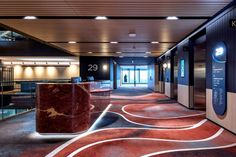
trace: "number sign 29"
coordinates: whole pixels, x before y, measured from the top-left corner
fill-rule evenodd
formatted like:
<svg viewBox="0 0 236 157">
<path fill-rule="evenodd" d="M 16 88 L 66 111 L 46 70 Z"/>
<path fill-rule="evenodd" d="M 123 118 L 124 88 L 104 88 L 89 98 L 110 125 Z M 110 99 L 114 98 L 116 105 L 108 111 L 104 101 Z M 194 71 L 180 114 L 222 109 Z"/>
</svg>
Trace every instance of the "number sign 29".
<svg viewBox="0 0 236 157">
<path fill-rule="evenodd" d="M 88 67 L 88 71 L 97 71 L 98 69 L 98 65 L 96 64 L 89 64 Z"/>
</svg>

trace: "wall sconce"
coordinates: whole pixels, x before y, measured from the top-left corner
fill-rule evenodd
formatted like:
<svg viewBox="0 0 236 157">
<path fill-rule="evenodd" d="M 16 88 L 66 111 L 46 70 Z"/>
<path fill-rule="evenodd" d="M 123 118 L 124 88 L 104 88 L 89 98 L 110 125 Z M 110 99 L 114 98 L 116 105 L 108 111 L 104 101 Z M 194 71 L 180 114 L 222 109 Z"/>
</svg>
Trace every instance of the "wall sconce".
<svg viewBox="0 0 236 157">
<path fill-rule="evenodd" d="M 167 69 L 167 64 L 165 62 L 163 65 L 164 70 L 166 67 Z"/>
<path fill-rule="evenodd" d="M 168 70 L 169 69 L 171 68 L 171 64 L 169 62 L 167 65 Z"/>
<path fill-rule="evenodd" d="M 107 71 L 108 69 L 108 67 L 105 63 L 102 68 L 104 70 L 102 71 Z"/>
</svg>

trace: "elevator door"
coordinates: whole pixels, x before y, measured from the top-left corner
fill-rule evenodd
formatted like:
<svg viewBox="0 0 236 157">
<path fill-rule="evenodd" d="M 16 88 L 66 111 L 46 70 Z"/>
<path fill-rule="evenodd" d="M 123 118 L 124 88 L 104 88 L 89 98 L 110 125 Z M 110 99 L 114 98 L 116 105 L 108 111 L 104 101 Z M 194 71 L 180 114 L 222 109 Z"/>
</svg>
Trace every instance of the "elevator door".
<svg viewBox="0 0 236 157">
<path fill-rule="evenodd" d="M 174 99 L 176 99 L 177 101 L 178 95 L 178 57 L 176 54 L 174 57 L 174 78 L 173 91 L 174 91 L 173 94 Z"/>
<path fill-rule="evenodd" d="M 206 107 L 206 42 L 205 42 L 195 45 L 194 50 L 194 108 L 197 109 L 205 109 Z"/>
<path fill-rule="evenodd" d="M 165 78 L 166 80 L 165 75 L 165 71 L 163 65 L 161 67 L 161 71 L 162 77 L 161 75 L 162 79 L 162 88 L 161 93 L 165 93 Z"/>
</svg>

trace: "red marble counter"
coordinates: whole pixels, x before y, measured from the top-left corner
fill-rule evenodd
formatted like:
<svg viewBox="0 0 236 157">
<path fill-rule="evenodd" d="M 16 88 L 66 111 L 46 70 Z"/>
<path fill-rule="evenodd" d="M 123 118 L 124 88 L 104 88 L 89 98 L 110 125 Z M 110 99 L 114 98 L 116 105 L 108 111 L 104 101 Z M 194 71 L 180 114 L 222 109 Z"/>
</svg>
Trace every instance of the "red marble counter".
<svg viewBox="0 0 236 157">
<path fill-rule="evenodd" d="M 36 131 L 40 133 L 74 133 L 84 131 L 88 129 L 90 125 L 90 94 L 86 88 L 78 84 L 37 84 L 36 105 Z"/>
</svg>

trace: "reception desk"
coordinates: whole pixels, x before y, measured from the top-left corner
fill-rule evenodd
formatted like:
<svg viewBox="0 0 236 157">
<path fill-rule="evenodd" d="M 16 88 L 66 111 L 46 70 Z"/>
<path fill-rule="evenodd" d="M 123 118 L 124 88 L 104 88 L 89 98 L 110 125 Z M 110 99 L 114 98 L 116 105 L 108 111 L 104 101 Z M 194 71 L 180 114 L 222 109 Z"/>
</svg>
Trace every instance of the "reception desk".
<svg viewBox="0 0 236 157">
<path fill-rule="evenodd" d="M 92 110 L 92 112 L 100 112 L 104 110 L 110 103 L 110 98 L 111 88 L 106 84 L 105 84 L 101 81 L 97 81 L 95 82 L 84 82 L 80 83 L 80 85 L 87 89 L 90 93 L 91 99 L 90 98 L 90 103 Z"/>
<path fill-rule="evenodd" d="M 84 131 L 88 129 L 90 125 L 90 95 L 89 91 L 82 86 L 78 84 L 68 84 L 70 83 L 62 84 L 58 84 L 48 83 L 46 84 L 37 84 L 36 101 L 36 131 L 40 133 L 75 133 Z"/>
<path fill-rule="evenodd" d="M 111 89 L 101 85 L 101 82 L 84 82 L 79 84 L 73 83 L 60 83 L 62 84 L 54 83 L 41 83 L 37 84 L 36 97 L 36 132 L 43 134 L 51 133 L 55 134 L 62 133 L 76 133 L 86 131 L 92 124 L 90 123 L 95 121 L 90 119 L 90 115 L 93 113 L 101 113 L 110 103 L 110 95 Z"/>
</svg>

